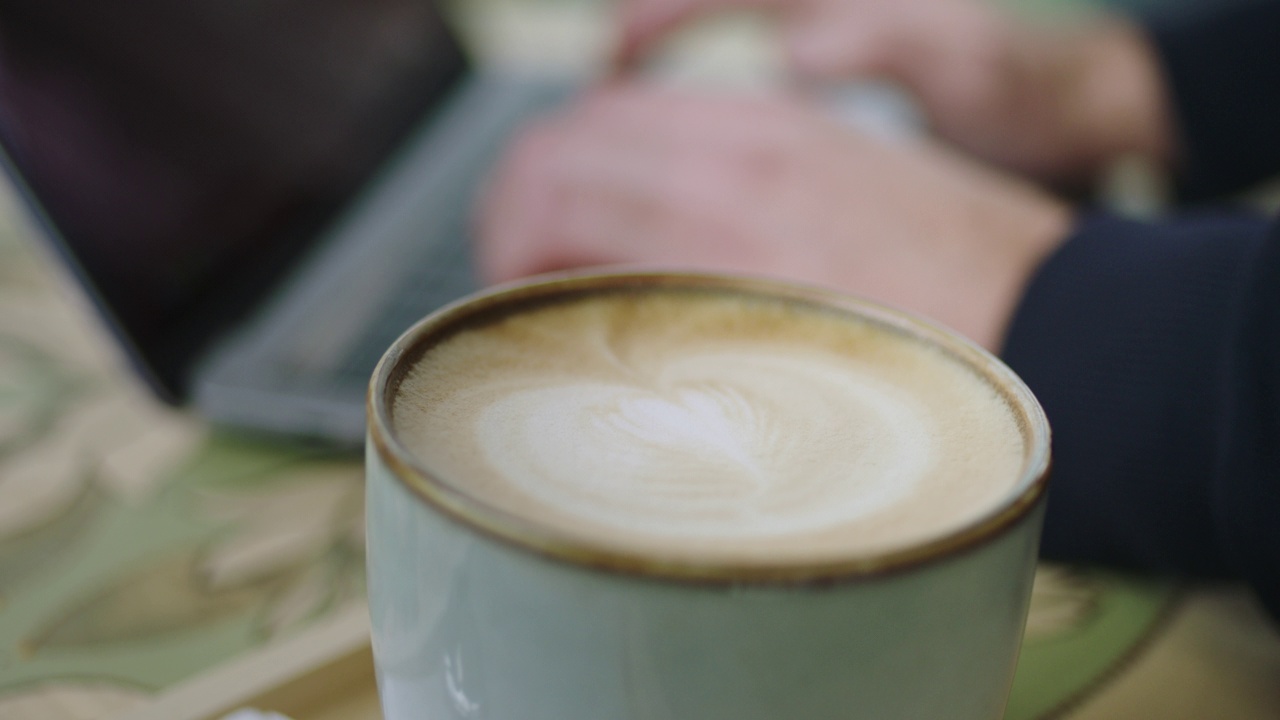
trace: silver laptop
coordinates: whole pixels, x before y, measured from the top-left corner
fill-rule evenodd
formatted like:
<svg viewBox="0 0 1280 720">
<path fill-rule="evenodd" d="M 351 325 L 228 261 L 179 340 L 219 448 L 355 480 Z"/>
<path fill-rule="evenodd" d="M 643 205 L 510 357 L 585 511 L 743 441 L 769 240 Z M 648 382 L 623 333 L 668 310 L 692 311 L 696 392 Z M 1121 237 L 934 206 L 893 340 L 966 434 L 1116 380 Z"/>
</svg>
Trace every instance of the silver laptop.
<svg viewBox="0 0 1280 720">
<path fill-rule="evenodd" d="M 216 423 L 356 444 L 363 436 L 366 381 L 383 350 L 416 319 L 475 288 L 466 239 L 473 195 L 505 141 L 523 120 L 564 100 L 571 82 L 476 75 L 440 12 L 427 0 L 286 0 L 278 3 L 146 2 L 87 4 L 72 14 L 56 2 L 0 11 L 0 133 L 6 169 L 47 236 L 82 283 L 138 369 L 160 396 L 174 403 L 190 403 Z"/>
</svg>

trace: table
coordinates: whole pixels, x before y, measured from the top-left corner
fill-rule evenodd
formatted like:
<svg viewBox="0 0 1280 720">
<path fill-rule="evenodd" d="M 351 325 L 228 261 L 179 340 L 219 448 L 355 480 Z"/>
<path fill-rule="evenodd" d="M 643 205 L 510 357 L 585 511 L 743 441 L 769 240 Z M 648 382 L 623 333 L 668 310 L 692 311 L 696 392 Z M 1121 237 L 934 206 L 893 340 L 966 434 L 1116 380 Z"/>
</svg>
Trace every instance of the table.
<svg viewBox="0 0 1280 720">
<path fill-rule="evenodd" d="M 341 630 L 342 662 L 326 667 L 332 692 L 324 696 L 260 695 L 302 719 L 377 718 L 367 651 L 350 643 L 362 637 L 363 569 L 362 482 L 359 459 L 323 448 L 285 444 L 213 431 L 197 417 L 158 404 L 131 376 L 70 285 L 42 253 L 7 187 L 0 197 L 0 720 L 85 720 L 144 715 L 174 693 L 200 691 L 202 678 L 252 678 L 252 662 L 323 643 Z M 1240 587 L 1188 588 L 1165 579 L 1134 577 L 1090 568 L 1042 566 L 1008 718 L 1280 718 L 1280 636 Z M 559 70 L 587 67 L 608 46 L 598 6 L 584 0 L 473 0 L 457 8 L 472 41 L 493 64 L 527 66 L 532 59 Z M 674 46 L 667 62 L 686 78 L 717 77 L 747 83 L 766 81 L 778 68 L 758 23 L 738 18 Z"/>
</svg>

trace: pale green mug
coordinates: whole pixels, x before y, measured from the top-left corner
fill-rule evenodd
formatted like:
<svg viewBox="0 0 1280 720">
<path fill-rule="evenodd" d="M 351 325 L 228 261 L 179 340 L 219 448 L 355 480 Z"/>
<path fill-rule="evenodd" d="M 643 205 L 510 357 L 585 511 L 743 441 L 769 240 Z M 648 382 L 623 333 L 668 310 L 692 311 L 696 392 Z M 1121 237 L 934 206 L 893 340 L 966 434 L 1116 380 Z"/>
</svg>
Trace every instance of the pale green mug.
<svg viewBox="0 0 1280 720">
<path fill-rule="evenodd" d="M 470 718 L 498 720 L 823 720 L 830 719 L 990 720 L 1004 714 L 1026 618 L 1045 504 L 1051 436 L 1043 412 L 1026 386 L 998 360 L 962 338 L 893 310 L 822 290 L 753 279 L 671 273 L 565 276 L 508 287 L 464 299 L 424 319 L 393 344 L 374 374 L 369 395 L 367 456 L 369 585 L 375 658 L 382 706 L 388 720 Z M 636 291 L 684 286 L 807 303 L 881 325 L 936 347 L 946 362 L 958 362 L 988 382 L 1010 407 L 1023 437 L 1024 457 L 1014 490 L 968 526 L 917 546 L 838 562 L 760 567 L 668 562 L 569 540 L 496 510 L 443 477 L 435 477 L 398 441 L 393 412 L 399 380 L 424 348 L 478 320 L 563 297 L 624 286 Z"/>
</svg>

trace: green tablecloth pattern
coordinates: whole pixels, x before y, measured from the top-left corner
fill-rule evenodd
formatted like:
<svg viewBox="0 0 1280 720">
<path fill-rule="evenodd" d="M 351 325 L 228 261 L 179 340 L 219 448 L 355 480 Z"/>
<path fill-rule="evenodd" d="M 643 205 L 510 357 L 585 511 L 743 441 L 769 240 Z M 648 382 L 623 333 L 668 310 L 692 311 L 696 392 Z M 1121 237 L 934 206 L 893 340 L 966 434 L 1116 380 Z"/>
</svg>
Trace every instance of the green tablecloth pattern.
<svg viewBox="0 0 1280 720">
<path fill-rule="evenodd" d="M 108 717 L 175 683 L 292 632 L 363 596 L 362 482 L 358 459 L 319 448 L 266 442 L 213 432 L 196 418 L 158 404 L 133 380 L 70 287 L 21 238 L 10 214 L 0 238 L 0 720 L 38 718 L 55 720 Z M 1176 595 L 1169 583 L 1138 580 L 1091 570 L 1045 569 L 1038 576 L 1029 631 L 1010 709 L 1010 718 L 1042 718 L 1096 686 L 1141 645 Z"/>
</svg>

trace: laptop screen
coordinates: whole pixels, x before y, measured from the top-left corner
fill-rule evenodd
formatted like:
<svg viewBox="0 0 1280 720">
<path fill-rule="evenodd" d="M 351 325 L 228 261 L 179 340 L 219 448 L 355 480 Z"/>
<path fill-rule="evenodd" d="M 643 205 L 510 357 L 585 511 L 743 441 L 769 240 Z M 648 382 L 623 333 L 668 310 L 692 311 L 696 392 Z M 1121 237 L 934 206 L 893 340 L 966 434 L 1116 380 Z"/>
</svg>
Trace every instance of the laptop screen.
<svg viewBox="0 0 1280 720">
<path fill-rule="evenodd" d="M 133 0 L 121 4 L 79 0 L 16 0 L 0 5 L 0 136 L 9 162 L 100 305 L 158 385 L 171 399 L 182 397 L 188 366 L 216 332 L 250 307 L 325 224 L 465 73 L 464 55 L 431 3 L 424 0 Z"/>
</svg>

